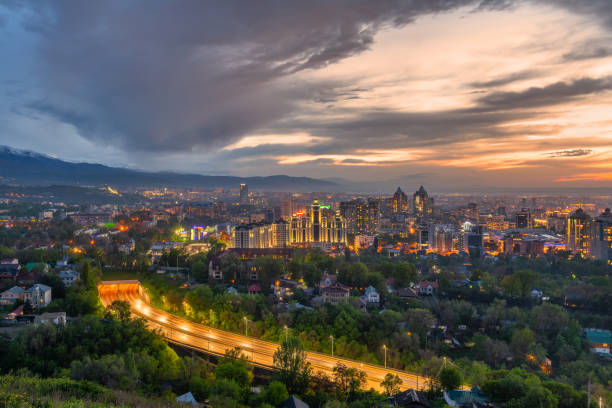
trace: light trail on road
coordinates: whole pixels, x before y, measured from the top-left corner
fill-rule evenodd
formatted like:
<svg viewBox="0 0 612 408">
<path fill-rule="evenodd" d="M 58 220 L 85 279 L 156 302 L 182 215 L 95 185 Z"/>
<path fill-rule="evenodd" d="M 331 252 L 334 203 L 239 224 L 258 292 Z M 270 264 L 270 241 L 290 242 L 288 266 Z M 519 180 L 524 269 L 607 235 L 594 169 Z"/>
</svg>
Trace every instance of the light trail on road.
<svg viewBox="0 0 612 408">
<path fill-rule="evenodd" d="M 147 294 L 137 280 L 128 281 L 102 281 L 98 286 L 98 290 L 102 303 L 106 307 L 116 300 L 122 300 L 128 302 L 132 314 L 145 319 L 148 328 L 159 331 L 170 342 L 207 353 L 218 355 L 224 355 L 227 350 L 238 348 L 252 364 L 262 367 L 273 368 L 273 355 L 280 346 L 277 344 L 195 323 L 151 306 Z M 422 390 L 428 388 L 430 379 L 410 372 L 389 368 L 339 357 L 333 357 L 322 353 L 306 351 L 307 359 L 315 372 L 319 371 L 333 379 L 333 369 L 339 362 L 349 368 L 354 368 L 364 371 L 366 375 L 367 388 L 381 389 L 380 384 L 388 373 L 396 375 L 402 380 L 401 391 L 410 388 Z"/>
</svg>

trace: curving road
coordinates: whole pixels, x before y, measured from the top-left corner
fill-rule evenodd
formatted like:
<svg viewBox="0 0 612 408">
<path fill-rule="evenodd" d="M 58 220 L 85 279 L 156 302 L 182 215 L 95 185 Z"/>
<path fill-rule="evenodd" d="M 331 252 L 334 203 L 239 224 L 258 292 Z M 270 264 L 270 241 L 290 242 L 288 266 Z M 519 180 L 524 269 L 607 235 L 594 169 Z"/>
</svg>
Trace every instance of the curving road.
<svg viewBox="0 0 612 408">
<path fill-rule="evenodd" d="M 124 300 L 130 304 L 132 314 L 144 318 L 149 328 L 160 330 L 168 341 L 211 354 L 223 355 L 227 349 L 239 348 L 254 365 L 265 367 L 273 367 L 273 354 L 279 348 L 278 344 L 194 323 L 151 306 L 147 294 L 138 281 L 103 281 L 97 286 L 101 300 L 105 307 L 116 300 Z M 307 352 L 307 358 L 315 372 L 320 371 L 332 378 L 333 374 L 333 368 L 338 363 L 362 370 L 366 373 L 367 383 L 367 388 L 380 389 L 380 384 L 387 373 L 397 374 L 402 381 L 400 388 L 404 390 L 409 388 L 420 389 L 427 388 L 429 379 L 412 373 L 348 359 L 335 357 L 326 354 L 314 352 Z"/>
</svg>

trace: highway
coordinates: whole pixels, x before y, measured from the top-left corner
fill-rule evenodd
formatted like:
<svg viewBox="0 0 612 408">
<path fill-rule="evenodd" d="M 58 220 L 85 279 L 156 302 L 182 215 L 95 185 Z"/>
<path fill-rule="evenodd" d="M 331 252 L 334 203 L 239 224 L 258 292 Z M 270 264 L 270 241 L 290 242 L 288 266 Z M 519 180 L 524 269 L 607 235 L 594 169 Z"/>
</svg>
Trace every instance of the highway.
<svg viewBox="0 0 612 408">
<path fill-rule="evenodd" d="M 242 352 L 254 365 L 269 368 L 273 368 L 273 354 L 278 349 L 279 344 L 258 339 L 198 324 L 171 314 L 150 305 L 148 296 L 138 281 L 103 281 L 98 285 L 98 289 L 102 303 L 106 307 L 116 300 L 123 300 L 129 303 L 132 314 L 145 319 L 149 328 L 159 330 L 169 342 L 179 344 L 200 351 L 212 354 L 223 355 L 227 349 L 239 348 Z M 333 369 L 338 362 L 350 367 L 357 368 L 365 372 L 367 381 L 367 388 L 381 389 L 380 384 L 387 373 L 397 374 L 403 382 L 400 388 L 404 390 L 409 388 L 420 389 L 428 388 L 429 379 L 412 373 L 348 359 L 335 357 L 326 354 L 307 351 L 307 359 L 315 372 L 320 371 L 333 378 Z"/>
</svg>

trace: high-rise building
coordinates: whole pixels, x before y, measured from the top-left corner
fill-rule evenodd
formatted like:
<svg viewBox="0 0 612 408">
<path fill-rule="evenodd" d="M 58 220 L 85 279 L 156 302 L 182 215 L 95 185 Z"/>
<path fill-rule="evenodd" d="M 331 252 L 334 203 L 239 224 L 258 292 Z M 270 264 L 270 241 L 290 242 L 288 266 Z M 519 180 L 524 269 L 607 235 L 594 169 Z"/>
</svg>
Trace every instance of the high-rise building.
<svg viewBox="0 0 612 408">
<path fill-rule="evenodd" d="M 392 198 L 392 211 L 393 215 L 404 213 L 408 211 L 408 199 L 405 193 L 398 187 Z"/>
<path fill-rule="evenodd" d="M 346 220 L 349 232 L 358 235 L 374 235 L 378 229 L 380 217 L 378 201 L 371 198 L 367 200 L 361 199 L 340 203 L 340 215 Z"/>
<path fill-rule="evenodd" d="M 519 228 L 532 228 L 533 224 L 530 208 L 522 208 L 522 210 L 516 213 L 516 227 Z"/>
<path fill-rule="evenodd" d="M 452 252 L 454 249 L 454 239 L 456 234 L 454 226 L 449 224 L 435 224 L 431 226 L 429 235 L 430 245 L 429 245 L 431 249 L 437 252 L 442 253 Z"/>
<path fill-rule="evenodd" d="M 288 222 L 281 220 L 278 222 L 269 224 L 267 223 L 259 223 L 243 224 L 235 227 L 232 232 L 233 238 L 233 248 L 257 248 L 261 249 L 268 248 L 286 248 L 289 243 Z"/>
<path fill-rule="evenodd" d="M 241 205 L 246 205 L 250 204 L 248 188 L 248 185 L 244 183 L 243 182 L 240 186 L 239 201 Z"/>
<path fill-rule="evenodd" d="M 606 210 L 594 219 L 593 228 L 592 249 L 591 253 L 595 258 L 606 261 L 612 262 L 612 214 L 609 208 L 606 208 Z"/>
<path fill-rule="evenodd" d="M 281 217 L 286 220 L 290 220 L 292 216 L 297 210 L 298 209 L 296 200 L 292 198 L 290 198 L 281 202 Z"/>
<path fill-rule="evenodd" d="M 480 225 L 475 225 L 471 227 L 471 230 L 466 234 L 465 241 L 467 247 L 468 253 L 472 256 L 482 256 L 484 250 L 483 239 L 483 227 Z"/>
<path fill-rule="evenodd" d="M 468 203 L 467 211 L 466 215 L 469 220 L 475 224 L 479 224 L 479 206 L 477 203 L 471 202 L 472 203 Z"/>
<path fill-rule="evenodd" d="M 591 247 L 593 223 L 592 218 L 580 208 L 573 212 L 568 219 L 567 237 L 567 248 L 573 253 L 579 253 L 584 257 L 590 257 L 591 253 Z"/>
<path fill-rule="evenodd" d="M 428 196 L 428 194 L 422 185 L 413 195 L 413 210 L 416 216 L 422 216 L 429 215 L 433 212 L 434 200 Z"/>
<path fill-rule="evenodd" d="M 315 199 L 311 206 L 307 209 L 306 213 L 296 213 L 292 216 L 288 231 L 288 239 L 290 244 L 295 245 L 313 243 L 346 243 L 347 237 L 347 224 L 344 217 L 334 211 L 327 205 Z"/>
<path fill-rule="evenodd" d="M 379 210 L 378 201 L 374 199 L 369 199 L 367 200 L 361 200 L 357 202 L 355 213 L 356 221 L 355 225 L 356 229 L 355 233 L 361 235 L 372 235 L 376 233 L 379 223 Z"/>
</svg>

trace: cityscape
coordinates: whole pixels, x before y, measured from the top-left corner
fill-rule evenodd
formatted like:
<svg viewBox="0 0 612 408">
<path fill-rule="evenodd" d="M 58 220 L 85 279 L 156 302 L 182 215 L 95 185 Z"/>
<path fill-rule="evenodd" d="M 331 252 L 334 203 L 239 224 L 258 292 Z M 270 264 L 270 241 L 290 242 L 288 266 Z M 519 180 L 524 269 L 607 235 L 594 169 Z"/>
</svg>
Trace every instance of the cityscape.
<svg viewBox="0 0 612 408">
<path fill-rule="evenodd" d="M 539 0 L 252 2 L 48 2 L 25 1 L 0 4 L 0 49 L 7 58 L 0 75 L 0 229 L 0 407 L 76 407 L 351 408 L 382 407 L 439 408 L 612 408 L 612 99 L 611 62 L 612 4 L 606 0 L 554 2 Z"/>
</svg>

